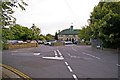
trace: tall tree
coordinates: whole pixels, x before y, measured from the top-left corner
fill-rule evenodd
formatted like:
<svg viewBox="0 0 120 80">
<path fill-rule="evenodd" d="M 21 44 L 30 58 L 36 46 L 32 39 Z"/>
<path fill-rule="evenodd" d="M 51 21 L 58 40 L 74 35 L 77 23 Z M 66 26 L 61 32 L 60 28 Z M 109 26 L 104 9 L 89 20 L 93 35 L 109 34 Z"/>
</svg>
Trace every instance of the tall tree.
<svg viewBox="0 0 120 80">
<path fill-rule="evenodd" d="M 93 32 L 93 35 L 91 35 L 95 38 L 101 38 L 104 43 L 104 46 L 107 47 L 114 47 L 112 48 L 120 47 L 120 42 L 119 44 L 120 40 L 120 27 L 119 29 L 120 21 L 120 1 L 118 2 L 101 2 L 95 7 L 93 12 L 91 13 L 90 20 L 90 26 Z"/>
<path fill-rule="evenodd" d="M 58 33 L 56 31 L 55 35 L 55 39 L 58 40 Z"/>
<path fill-rule="evenodd" d="M 31 28 L 31 29 L 33 32 L 33 39 L 38 40 L 41 32 L 40 28 L 37 28 L 34 23 Z"/>
</svg>

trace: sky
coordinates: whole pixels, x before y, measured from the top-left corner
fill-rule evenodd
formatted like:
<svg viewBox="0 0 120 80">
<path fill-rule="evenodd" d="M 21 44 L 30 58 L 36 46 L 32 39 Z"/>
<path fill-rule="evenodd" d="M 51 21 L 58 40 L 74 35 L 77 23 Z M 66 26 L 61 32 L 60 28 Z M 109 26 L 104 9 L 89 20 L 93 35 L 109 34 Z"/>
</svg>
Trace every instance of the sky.
<svg viewBox="0 0 120 80">
<path fill-rule="evenodd" d="M 34 24 L 39 28 L 41 29 L 41 34 L 45 35 L 49 33 L 50 34 L 54 35 L 56 31 L 57 33 L 59 29 L 61 32 L 64 29 L 66 29 L 70 27 L 73 22 L 74 29 L 81 29 L 83 26 L 88 25 L 88 24 L 87 20 L 90 18 L 90 14 L 93 10 L 94 6 L 98 4 L 99 2 L 99 0 L 23 0 L 29 5 L 24 7 L 27 9 L 24 11 L 23 12 L 20 8 L 14 9 L 15 11 L 16 12 L 12 15 L 17 18 L 16 23 L 29 28 Z"/>
</svg>

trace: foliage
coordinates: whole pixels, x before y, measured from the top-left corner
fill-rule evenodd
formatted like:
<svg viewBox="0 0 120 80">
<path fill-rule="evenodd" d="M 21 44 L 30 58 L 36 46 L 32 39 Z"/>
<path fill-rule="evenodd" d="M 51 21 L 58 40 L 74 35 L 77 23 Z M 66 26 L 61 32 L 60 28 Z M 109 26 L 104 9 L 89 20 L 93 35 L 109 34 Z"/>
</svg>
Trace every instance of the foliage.
<svg viewBox="0 0 120 80">
<path fill-rule="evenodd" d="M 91 13 L 90 20 L 90 25 L 91 29 L 93 32 L 92 37 L 95 38 L 101 38 L 104 43 L 105 47 L 108 47 L 108 45 L 110 45 L 109 47 L 116 46 L 114 47 L 120 47 L 120 42 L 119 44 L 120 40 L 120 27 L 119 29 L 120 21 L 120 2 L 107 2 L 109 3 L 105 2 L 101 2 L 93 9 L 95 10 Z"/>
<path fill-rule="evenodd" d="M 22 0 L 18 1 L 19 0 L 7 0 L 9 1 L 5 0 L 0 0 L 0 30 L 1 28 L 0 33 L 0 38 L 3 40 L 1 41 L 0 42 L 2 42 L 3 47 L 5 47 L 5 46 L 7 39 L 13 39 L 14 38 L 11 31 L 5 28 L 5 26 L 11 26 L 15 24 L 16 20 L 16 18 L 11 15 L 14 13 L 13 7 L 18 8 L 19 7 L 23 10 L 25 10 L 24 6 L 25 6 L 29 5 L 27 4 Z M 1 34 L 2 32 L 3 29 L 3 34 Z"/>
<path fill-rule="evenodd" d="M 86 26 L 88 27 L 83 27 L 79 32 L 79 37 L 81 40 L 84 39 L 84 41 L 89 41 L 91 37 L 92 32 L 90 27 Z"/>
<path fill-rule="evenodd" d="M 50 41 L 51 37 L 49 36 L 45 36 L 46 41 Z"/>
<path fill-rule="evenodd" d="M 42 35 L 41 37 L 40 35 L 39 40 L 45 41 L 45 39 Z"/>
<path fill-rule="evenodd" d="M 28 4 L 26 4 L 23 0 L 18 1 L 18 0 L 10 0 L 8 2 L 3 0 L 0 1 L 1 4 L 0 4 L 0 8 L 1 8 L 0 14 L 1 14 L 1 17 L 0 18 L 2 18 L 0 19 L 2 24 L 2 27 L 4 27 L 4 26 L 10 26 L 10 25 L 15 24 L 16 18 L 11 15 L 16 11 L 13 10 L 13 7 L 16 7 L 16 8 L 20 7 L 22 10 L 25 10 L 24 6 L 27 6 Z M 23 5 L 25 5 L 23 6 Z"/>
<path fill-rule="evenodd" d="M 56 31 L 55 36 L 55 40 L 58 40 L 58 33 Z"/>
<path fill-rule="evenodd" d="M 41 30 L 34 25 L 36 24 L 33 24 L 31 28 L 31 29 L 33 32 L 33 38 L 31 39 L 35 39 L 38 40 L 41 32 Z"/>
</svg>

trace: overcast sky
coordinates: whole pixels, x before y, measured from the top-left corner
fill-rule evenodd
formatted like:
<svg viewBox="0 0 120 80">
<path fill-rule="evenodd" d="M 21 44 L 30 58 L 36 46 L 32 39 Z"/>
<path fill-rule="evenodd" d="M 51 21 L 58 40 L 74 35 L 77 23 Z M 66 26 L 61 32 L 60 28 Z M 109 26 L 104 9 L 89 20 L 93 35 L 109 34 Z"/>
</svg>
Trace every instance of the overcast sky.
<svg viewBox="0 0 120 80">
<path fill-rule="evenodd" d="M 92 12 L 95 5 L 97 5 L 99 2 L 99 0 L 24 0 L 28 5 L 26 8 L 25 6 L 26 10 L 27 11 L 22 11 L 22 10 L 18 8 L 19 9 L 15 9 L 15 11 L 14 15 L 17 19 L 16 23 L 24 26 L 27 27 L 31 28 L 29 27 L 31 27 L 33 23 L 38 27 L 41 29 L 41 33 L 44 35 L 49 33 L 54 35 L 56 31 L 65 29 L 70 27 L 71 23 L 73 23 L 74 29 L 79 29 L 83 26 L 88 25 L 87 20 L 88 20 L 90 16 L 90 12 Z"/>
</svg>

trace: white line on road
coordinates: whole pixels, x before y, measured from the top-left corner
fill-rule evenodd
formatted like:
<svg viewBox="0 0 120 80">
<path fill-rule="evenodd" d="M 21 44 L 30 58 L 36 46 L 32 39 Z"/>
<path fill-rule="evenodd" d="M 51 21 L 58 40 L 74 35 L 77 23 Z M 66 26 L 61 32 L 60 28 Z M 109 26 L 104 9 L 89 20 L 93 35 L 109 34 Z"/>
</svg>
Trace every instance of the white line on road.
<svg viewBox="0 0 120 80">
<path fill-rule="evenodd" d="M 120 66 L 119 64 L 116 64 L 119 68 Z"/>
<path fill-rule="evenodd" d="M 43 57 L 41 58 L 48 59 L 59 60 L 63 60 L 65 58 L 61 57 Z"/>
<path fill-rule="evenodd" d="M 40 53 L 34 53 L 34 55 L 40 55 Z"/>
<path fill-rule="evenodd" d="M 72 47 L 73 50 L 76 51 L 77 51 L 77 50 Z"/>
<path fill-rule="evenodd" d="M 58 57 L 57 53 L 58 52 L 54 51 L 55 55 L 55 57 Z"/>
<path fill-rule="evenodd" d="M 74 74 L 73 73 L 73 78 L 76 80 L 78 80 L 77 76 Z"/>
<path fill-rule="evenodd" d="M 88 54 L 84 52 L 81 52 L 84 54 L 92 57 L 98 59 L 102 59 L 100 58 L 90 54 Z"/>
<path fill-rule="evenodd" d="M 68 67 L 68 63 L 66 62 L 65 63 Z"/>
<path fill-rule="evenodd" d="M 58 53 L 60 56 L 61 57 L 63 57 L 60 51 L 57 49 Z"/>
<path fill-rule="evenodd" d="M 70 72 L 73 72 L 70 66 L 67 66 Z"/>
</svg>

